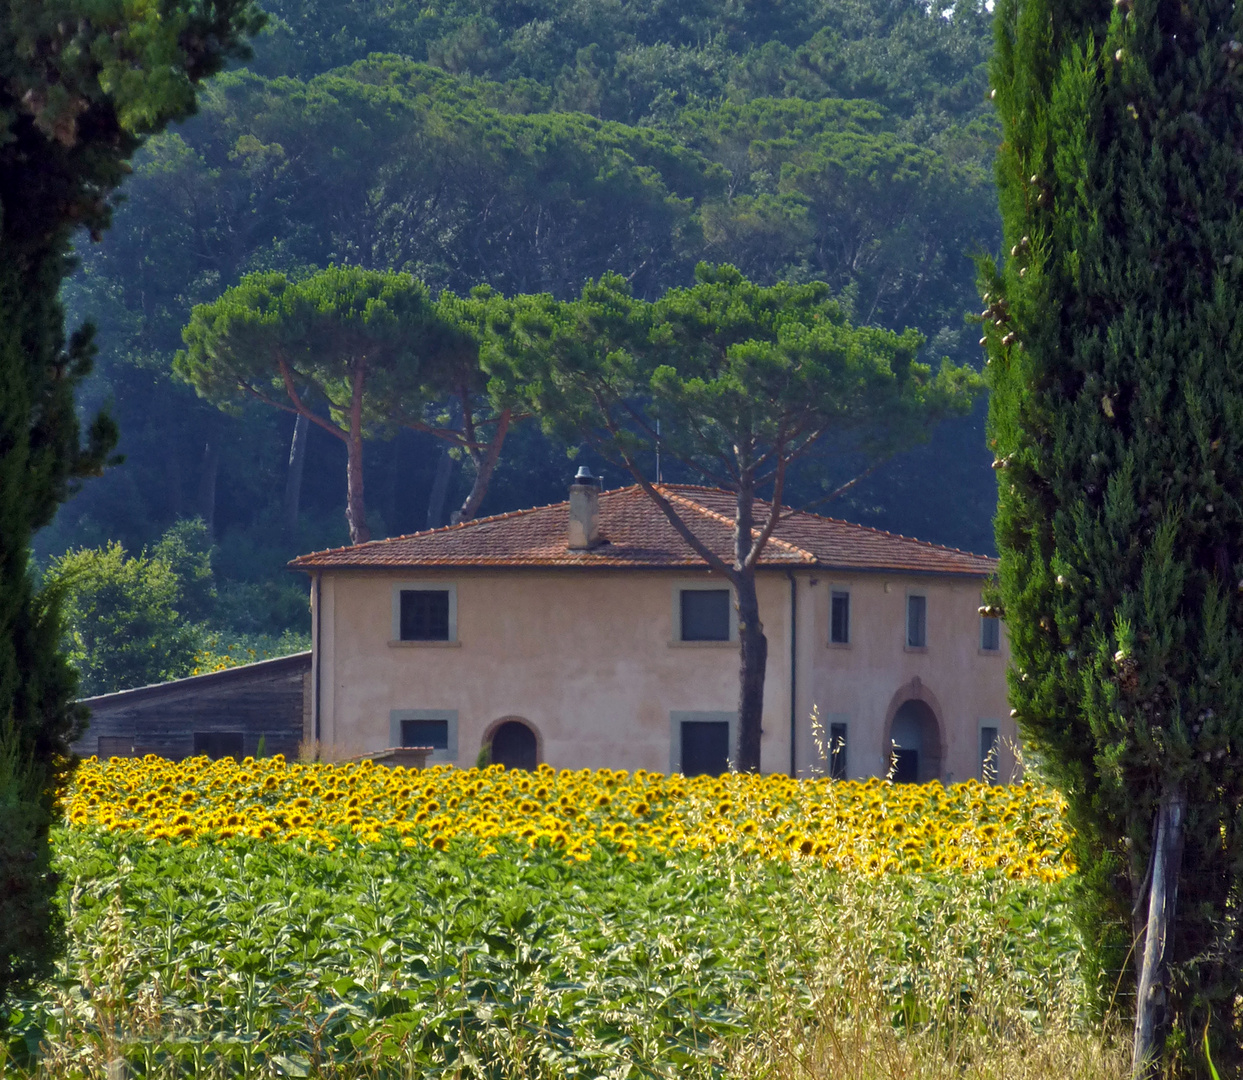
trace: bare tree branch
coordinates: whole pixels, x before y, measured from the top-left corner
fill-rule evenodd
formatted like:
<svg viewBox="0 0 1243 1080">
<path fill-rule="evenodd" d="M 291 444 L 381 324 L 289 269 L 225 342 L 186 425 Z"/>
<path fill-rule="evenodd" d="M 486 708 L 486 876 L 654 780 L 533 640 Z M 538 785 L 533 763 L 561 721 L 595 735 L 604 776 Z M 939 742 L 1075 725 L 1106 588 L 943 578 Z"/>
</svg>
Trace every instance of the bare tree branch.
<svg viewBox="0 0 1243 1080">
<path fill-rule="evenodd" d="M 753 541 L 751 550 L 748 554 L 744 566 L 747 571 L 752 571 L 758 563 L 769 540 L 779 520 L 782 520 L 781 509 L 781 500 L 783 493 L 785 473 L 785 459 L 781 458 L 778 462 L 773 494 L 770 501 L 768 517 L 758 536 Z"/>
<path fill-rule="evenodd" d="M 878 459 L 862 472 L 852 479 L 831 492 L 800 507 L 792 509 L 789 513 L 783 516 L 788 518 L 795 514 L 808 511 L 812 507 L 831 501 L 840 496 L 871 475 L 886 459 Z"/>
<path fill-rule="evenodd" d="M 349 435 L 338 426 L 319 416 L 304 404 L 297 391 L 292 372 L 283 355 L 277 358 L 286 391 L 294 406 L 292 410 L 280 405 L 275 406 L 301 415 L 343 441 L 349 442 Z M 252 391 L 259 398 L 271 404 L 277 404 L 256 391 Z"/>
<path fill-rule="evenodd" d="M 500 454 L 509 426 L 509 410 L 503 410 L 499 418 L 499 425 L 488 447 L 486 455 L 481 455 L 476 461 L 476 476 L 471 491 L 458 514 L 458 521 L 470 520 L 476 514 L 483 499 Z"/>
<path fill-rule="evenodd" d="M 692 531 L 669 502 L 643 474 L 617 441 L 617 428 L 597 393 L 596 401 L 624 464 L 648 497 L 657 505 L 672 526 L 694 551 L 707 562 L 710 567 L 725 575 L 734 583 L 738 572 L 708 548 Z"/>
</svg>

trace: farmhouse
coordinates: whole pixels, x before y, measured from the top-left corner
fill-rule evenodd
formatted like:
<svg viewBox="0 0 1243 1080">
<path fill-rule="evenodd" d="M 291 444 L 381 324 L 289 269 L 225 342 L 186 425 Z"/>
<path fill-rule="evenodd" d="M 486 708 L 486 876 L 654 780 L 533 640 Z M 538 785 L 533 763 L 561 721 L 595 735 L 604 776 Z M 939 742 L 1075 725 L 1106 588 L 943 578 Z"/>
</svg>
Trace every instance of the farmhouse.
<svg viewBox="0 0 1243 1080">
<path fill-rule="evenodd" d="M 300 556 L 290 566 L 310 574 L 313 621 L 310 726 L 316 739 L 351 755 L 401 745 L 434 747 L 431 760 L 470 767 L 484 748 L 506 765 L 723 772 L 736 745 L 737 619 L 728 583 L 706 565 L 638 486 L 600 492 L 593 481 L 575 481 L 568 501 L 410 535 Z M 757 571 L 760 610 L 769 645 L 762 742 L 763 771 L 859 778 L 892 772 L 899 781 L 1010 777 L 1015 734 L 1005 695 L 1006 639 L 998 620 L 980 617 L 981 586 L 996 568 L 994 559 L 793 510 L 779 522 Z M 734 497 L 728 491 L 664 484 L 659 488 L 704 544 L 731 562 Z"/>
</svg>

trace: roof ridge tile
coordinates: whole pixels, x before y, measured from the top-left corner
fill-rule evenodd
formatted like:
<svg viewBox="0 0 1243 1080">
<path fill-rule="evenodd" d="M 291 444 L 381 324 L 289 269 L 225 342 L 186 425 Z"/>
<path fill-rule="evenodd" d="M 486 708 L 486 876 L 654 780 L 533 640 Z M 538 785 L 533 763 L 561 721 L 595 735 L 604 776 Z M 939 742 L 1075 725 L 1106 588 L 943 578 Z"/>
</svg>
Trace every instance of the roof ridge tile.
<svg viewBox="0 0 1243 1080">
<path fill-rule="evenodd" d="M 525 508 L 394 537 L 304 554 L 289 562 L 294 569 L 364 567 L 610 567 L 647 568 L 704 566 L 704 561 L 671 524 L 639 484 L 600 491 L 603 544 L 587 553 L 568 550 L 564 518 L 569 501 Z M 783 505 L 762 566 L 819 565 L 843 568 L 988 576 L 996 566 L 995 558 Z M 726 513 L 726 504 L 736 501 L 734 492 L 702 485 L 660 484 L 654 486 L 680 510 L 732 532 L 735 520 Z M 727 548 L 720 535 L 709 546 Z M 756 500 L 768 511 L 772 501 Z M 479 530 L 475 526 L 501 526 Z"/>
<path fill-rule="evenodd" d="M 723 514 L 683 496 L 675 495 L 674 498 L 681 503 L 696 509 L 731 529 L 736 528 L 736 523 Z M 766 543 L 786 548 L 802 557 L 804 561 L 815 561 L 815 554 L 791 542 L 776 536 L 775 531 L 769 537 Z M 724 489 L 703 489 L 708 490 L 719 491 Z M 762 500 L 766 506 L 771 505 L 766 501 Z M 753 531 L 762 531 L 762 525 L 759 529 Z"/>
</svg>

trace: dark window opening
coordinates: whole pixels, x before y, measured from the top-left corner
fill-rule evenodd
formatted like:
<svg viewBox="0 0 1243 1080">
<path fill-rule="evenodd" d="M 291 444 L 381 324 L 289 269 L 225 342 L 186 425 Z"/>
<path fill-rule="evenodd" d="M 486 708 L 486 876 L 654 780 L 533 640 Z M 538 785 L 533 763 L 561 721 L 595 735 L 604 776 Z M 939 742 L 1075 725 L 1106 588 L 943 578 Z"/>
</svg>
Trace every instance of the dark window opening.
<svg viewBox="0 0 1243 1080">
<path fill-rule="evenodd" d="M 998 729 L 994 726 L 981 726 L 980 731 L 980 752 L 981 764 L 980 775 L 983 782 L 990 785 L 997 783 L 998 773 L 998 758 L 999 746 Z"/>
<path fill-rule="evenodd" d="M 907 647 L 925 647 L 927 643 L 926 632 L 926 596 L 908 596 L 907 603 Z"/>
<path fill-rule="evenodd" d="M 447 750 L 449 743 L 449 724 L 447 720 L 401 720 L 401 745 L 407 747 L 429 747 L 439 750 Z"/>
<path fill-rule="evenodd" d="M 402 590 L 400 596 L 400 641 L 446 641 L 450 640 L 449 590 Z"/>
<path fill-rule="evenodd" d="M 850 598 L 849 593 L 835 591 L 831 595 L 830 643 L 849 644 L 849 628 Z"/>
<path fill-rule="evenodd" d="M 986 651 L 998 651 L 1000 647 L 1000 620 L 995 617 L 981 617 L 981 648 Z"/>
<path fill-rule="evenodd" d="M 729 723 L 725 721 L 682 721 L 681 726 L 681 773 L 688 777 L 703 775 L 719 776 L 729 771 Z"/>
<path fill-rule="evenodd" d="M 680 598 L 681 608 L 681 641 L 730 641 L 730 593 L 729 589 L 715 590 L 688 590 L 681 590 Z"/>
<path fill-rule="evenodd" d="M 243 732 L 193 732 L 193 751 L 195 756 L 204 755 L 215 761 L 229 756 L 241 761 L 243 755 Z"/>
<path fill-rule="evenodd" d="M 843 723 L 831 723 L 829 734 L 830 764 L 830 775 L 833 780 L 845 780 L 847 776 L 847 725 Z"/>
</svg>

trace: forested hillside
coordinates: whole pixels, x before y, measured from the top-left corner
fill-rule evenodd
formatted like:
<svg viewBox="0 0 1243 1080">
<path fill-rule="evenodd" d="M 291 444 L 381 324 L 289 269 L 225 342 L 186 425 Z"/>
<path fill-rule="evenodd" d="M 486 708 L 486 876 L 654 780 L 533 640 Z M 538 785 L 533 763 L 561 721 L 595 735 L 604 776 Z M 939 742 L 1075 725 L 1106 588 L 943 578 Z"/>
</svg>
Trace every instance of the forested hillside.
<svg viewBox="0 0 1243 1080">
<path fill-rule="evenodd" d="M 222 619 L 249 633 L 302 628 L 305 600 L 282 564 L 299 551 L 345 542 L 342 445 L 311 426 L 295 536 L 282 527 L 294 417 L 256 405 L 230 415 L 203 401 L 171 371 L 189 313 L 254 270 L 281 270 L 294 277 L 337 262 L 409 271 L 436 292 L 486 283 L 501 291 L 575 295 L 585 280 L 616 270 L 646 299 L 689 281 L 696 261 L 732 262 L 757 282 L 822 279 L 845 297 L 856 321 L 925 334 L 925 359 L 979 362 L 978 329 L 964 321 L 975 304 L 973 255 L 1000 242 L 990 157 L 997 138 L 985 92 L 990 19 L 982 7 L 926 8 L 913 0 L 534 0 L 525 4 L 494 0 L 269 0 L 270 21 L 248 66 L 225 75 L 204 92 L 200 115 L 148 144 L 101 243 L 82 237 L 80 270 L 65 290 L 72 319 L 97 322 L 101 349 L 84 407 L 107 406 L 120 424 L 123 463 L 87 485 L 37 541 L 41 558 L 115 539 L 133 551 L 152 545 L 179 519 L 202 516 L 215 539 Z M 970 420 L 947 423 L 926 447 L 891 462 L 825 512 L 939 541 L 990 551 L 994 489 L 979 411 Z M 365 446 L 371 532 L 376 537 L 444 523 L 471 483 L 469 470 L 432 437 L 405 429 Z M 570 452 L 527 422 L 514 426 L 481 512 L 488 513 L 564 498 Z M 850 476 L 858 461 L 832 459 L 830 447 L 786 492 L 797 503 Z"/>
</svg>

